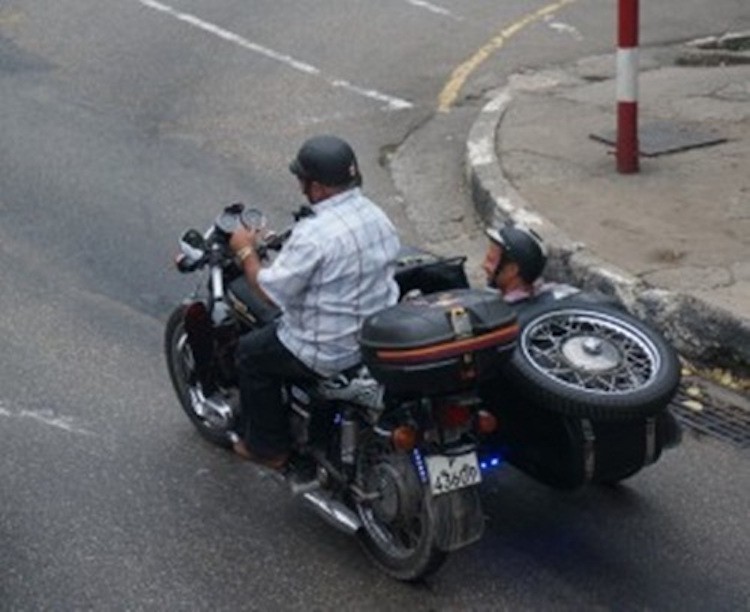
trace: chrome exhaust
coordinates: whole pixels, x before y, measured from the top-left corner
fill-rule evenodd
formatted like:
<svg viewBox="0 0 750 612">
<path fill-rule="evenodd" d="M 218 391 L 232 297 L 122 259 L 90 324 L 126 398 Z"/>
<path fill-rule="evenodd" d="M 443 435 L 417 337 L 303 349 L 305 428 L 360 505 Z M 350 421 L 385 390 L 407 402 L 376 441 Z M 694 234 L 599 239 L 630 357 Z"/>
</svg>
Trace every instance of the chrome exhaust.
<svg viewBox="0 0 750 612">
<path fill-rule="evenodd" d="M 343 531 L 349 535 L 352 535 L 361 528 L 361 523 L 357 515 L 342 503 L 334 500 L 321 491 L 312 491 L 303 494 L 302 497 L 319 515 L 333 526 Z"/>
</svg>

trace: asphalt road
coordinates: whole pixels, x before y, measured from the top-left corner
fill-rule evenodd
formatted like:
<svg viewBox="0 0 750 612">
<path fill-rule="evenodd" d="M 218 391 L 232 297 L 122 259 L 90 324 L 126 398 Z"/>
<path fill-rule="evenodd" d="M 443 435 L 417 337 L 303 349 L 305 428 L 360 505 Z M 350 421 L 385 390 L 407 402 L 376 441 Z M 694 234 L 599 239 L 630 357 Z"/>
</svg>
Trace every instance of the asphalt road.
<svg viewBox="0 0 750 612">
<path fill-rule="evenodd" d="M 417 587 L 394 583 L 371 566 L 355 544 L 300 507 L 273 479 L 200 441 L 178 409 L 163 365 L 161 332 L 169 310 L 193 285 L 169 266 L 176 239 L 187 226 L 205 227 L 222 204 L 240 200 L 266 208 L 274 225 L 282 225 L 301 199 L 285 165 L 305 135 L 330 131 L 346 135 L 359 150 L 368 192 L 385 205 L 407 240 L 447 248 L 465 245 L 470 222 L 459 162 L 466 133 L 484 93 L 513 71 L 612 50 L 615 7 L 579 0 L 550 15 L 523 20 L 546 6 L 543 2 L 455 2 L 318 0 L 313 4 L 287 0 L 158 3 L 148 0 L 0 1 L 0 449 L 0 610 L 247 610 L 684 609 L 738 610 L 750 607 L 750 537 L 746 528 L 750 475 L 747 455 L 714 440 L 692 438 L 622 488 L 559 494 L 508 468 L 484 483 L 488 530 L 484 541 L 455 555 L 435 578 Z M 670 2 L 642 8 L 643 40 L 656 43 L 723 31 L 748 14 L 742 0 Z M 439 95 L 459 83 L 452 71 L 495 39 L 491 54 L 470 72 L 445 113 L 435 114 Z"/>
</svg>

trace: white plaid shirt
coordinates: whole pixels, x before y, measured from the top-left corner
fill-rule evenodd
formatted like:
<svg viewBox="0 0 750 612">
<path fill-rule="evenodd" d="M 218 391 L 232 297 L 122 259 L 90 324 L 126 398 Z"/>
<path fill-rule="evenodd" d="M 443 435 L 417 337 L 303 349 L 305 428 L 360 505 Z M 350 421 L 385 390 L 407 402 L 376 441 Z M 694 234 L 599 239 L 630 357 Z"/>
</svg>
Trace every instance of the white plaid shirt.
<svg viewBox="0 0 750 612">
<path fill-rule="evenodd" d="M 283 311 L 277 333 L 282 344 L 311 369 L 323 375 L 328 376 L 357 364 L 361 359 L 357 335 L 364 318 L 396 302 L 398 298 L 398 288 L 394 278 L 395 261 L 400 245 L 396 231 L 385 213 L 356 188 L 336 195 L 313 206 L 314 215 L 303 219 L 296 224 L 290 238 L 272 264 L 259 272 L 258 281 L 261 287 Z"/>
</svg>

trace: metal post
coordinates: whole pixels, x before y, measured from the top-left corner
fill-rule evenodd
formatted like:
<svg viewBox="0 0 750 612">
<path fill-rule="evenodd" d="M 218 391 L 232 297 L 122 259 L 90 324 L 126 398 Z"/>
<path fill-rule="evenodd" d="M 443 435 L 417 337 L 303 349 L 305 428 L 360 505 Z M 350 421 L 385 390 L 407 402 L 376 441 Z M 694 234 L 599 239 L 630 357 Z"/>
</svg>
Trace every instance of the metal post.
<svg viewBox="0 0 750 612">
<path fill-rule="evenodd" d="M 617 63 L 617 137 L 616 150 L 617 170 L 621 173 L 634 173 L 639 171 L 638 142 L 638 119 L 637 115 L 638 81 L 639 7 L 639 0 L 619 0 L 619 17 Z"/>
</svg>

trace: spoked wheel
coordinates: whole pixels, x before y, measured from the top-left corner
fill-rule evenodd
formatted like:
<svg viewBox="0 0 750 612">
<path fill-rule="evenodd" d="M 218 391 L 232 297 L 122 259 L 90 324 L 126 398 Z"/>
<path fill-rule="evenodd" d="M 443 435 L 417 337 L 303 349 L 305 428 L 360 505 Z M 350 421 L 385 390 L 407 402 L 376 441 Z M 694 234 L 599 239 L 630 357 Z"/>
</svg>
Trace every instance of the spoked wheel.
<svg viewBox="0 0 750 612">
<path fill-rule="evenodd" d="M 537 308 L 522 314 L 522 330 L 518 346 L 508 366 L 510 378 L 528 395 L 542 402 L 549 409 L 571 416 L 604 420 L 630 419 L 651 416 L 665 407 L 676 391 L 680 378 L 680 367 L 676 353 L 660 334 L 629 314 L 608 306 L 571 299 L 559 304 Z"/>
<path fill-rule="evenodd" d="M 181 306 L 174 311 L 167 322 L 165 330 L 165 353 L 169 374 L 176 393 L 183 409 L 201 435 L 211 442 L 223 447 L 232 446 L 227 434 L 234 421 L 232 409 L 228 401 L 212 398 L 209 403 L 196 376 L 194 356 L 189 344 L 184 324 L 185 307 Z"/>
<path fill-rule="evenodd" d="M 357 477 L 359 486 L 374 498 L 365 502 L 354 502 L 363 527 L 359 532 L 360 540 L 366 552 L 375 563 L 388 574 L 400 580 L 415 581 L 434 573 L 445 561 L 446 553 L 435 547 L 435 524 L 426 496 L 429 495 L 423 486 L 408 455 L 394 452 L 387 441 L 373 436 L 363 442 L 357 465 Z"/>
</svg>

